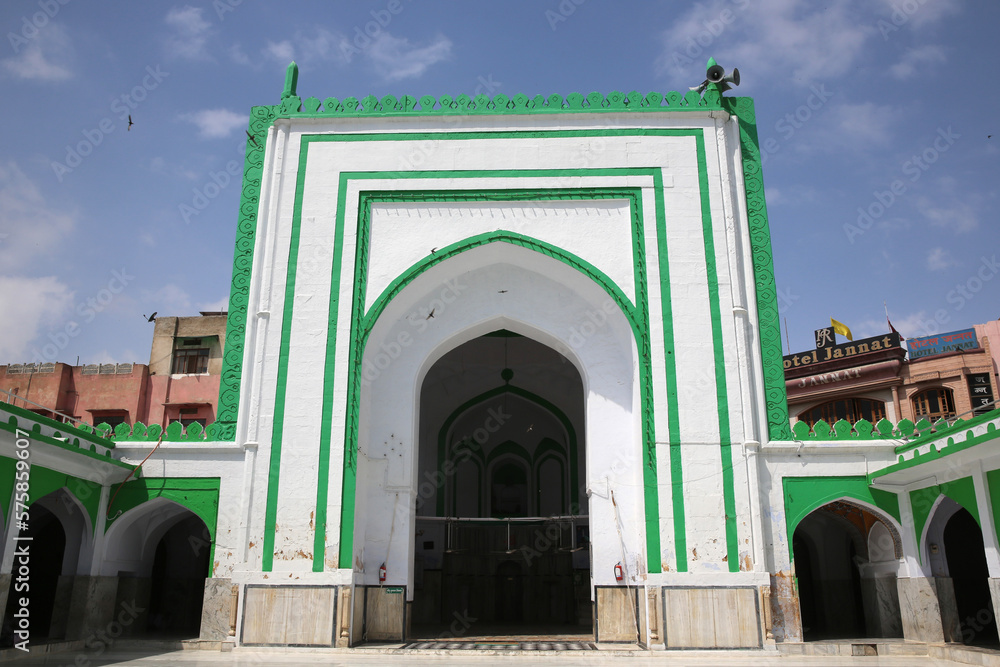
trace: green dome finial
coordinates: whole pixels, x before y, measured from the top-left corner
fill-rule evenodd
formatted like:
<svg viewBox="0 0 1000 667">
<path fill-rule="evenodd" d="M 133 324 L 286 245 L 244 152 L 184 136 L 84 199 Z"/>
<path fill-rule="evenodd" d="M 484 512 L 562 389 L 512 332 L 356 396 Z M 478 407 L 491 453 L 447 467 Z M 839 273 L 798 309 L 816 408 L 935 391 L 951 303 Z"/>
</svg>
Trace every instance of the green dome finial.
<svg viewBox="0 0 1000 667">
<path fill-rule="evenodd" d="M 710 68 L 717 65 L 717 63 L 714 57 L 710 57 L 707 62 L 706 69 Z"/>
<path fill-rule="evenodd" d="M 296 63 L 292 61 L 287 68 L 284 89 L 281 98 L 283 100 L 296 96 L 297 81 L 298 73 L 298 68 Z"/>
</svg>

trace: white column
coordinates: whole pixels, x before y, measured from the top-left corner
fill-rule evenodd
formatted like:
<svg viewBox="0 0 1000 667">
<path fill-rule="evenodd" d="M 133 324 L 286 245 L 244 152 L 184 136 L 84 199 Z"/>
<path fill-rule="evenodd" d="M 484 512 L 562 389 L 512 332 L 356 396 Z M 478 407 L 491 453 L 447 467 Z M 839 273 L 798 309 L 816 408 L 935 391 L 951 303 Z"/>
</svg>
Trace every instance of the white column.
<svg viewBox="0 0 1000 667">
<path fill-rule="evenodd" d="M 1000 548 L 997 537 L 996 528 L 990 493 L 981 461 L 977 460 L 974 464 L 972 474 L 979 513 L 980 523 L 982 530 L 985 553 L 990 578 L 1000 578 Z"/>
</svg>

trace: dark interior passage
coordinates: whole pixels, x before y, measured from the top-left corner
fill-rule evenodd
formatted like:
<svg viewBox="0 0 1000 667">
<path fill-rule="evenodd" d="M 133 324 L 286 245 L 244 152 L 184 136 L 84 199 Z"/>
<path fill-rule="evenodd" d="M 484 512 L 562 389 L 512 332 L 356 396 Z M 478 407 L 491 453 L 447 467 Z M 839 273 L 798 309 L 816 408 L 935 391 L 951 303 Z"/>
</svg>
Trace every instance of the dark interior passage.
<svg viewBox="0 0 1000 667">
<path fill-rule="evenodd" d="M 944 543 L 948 569 L 953 582 L 963 642 L 972 645 L 994 645 L 998 643 L 998 634 L 988 579 L 989 575 L 981 529 L 973 516 L 963 508 L 956 512 L 948 521 L 944 530 Z"/>
<path fill-rule="evenodd" d="M 59 578 L 62 571 L 66 540 L 64 529 L 56 516 L 37 502 L 29 508 L 29 528 L 18 535 L 25 540 L 15 543 L 15 548 L 28 548 L 27 581 L 19 580 L 20 559 L 15 557 L 3 628 L 0 634 L 0 647 L 11 647 L 16 640 L 14 633 L 15 623 L 13 616 L 20 608 L 19 599 L 27 597 L 30 622 L 30 645 L 50 638 L 53 612 Z"/>
<path fill-rule="evenodd" d="M 147 617 L 146 636 L 191 638 L 199 636 L 205 581 L 208 575 L 211 544 L 206 526 L 199 517 L 190 513 L 165 533 L 157 545 L 151 572 L 149 613 Z"/>
</svg>

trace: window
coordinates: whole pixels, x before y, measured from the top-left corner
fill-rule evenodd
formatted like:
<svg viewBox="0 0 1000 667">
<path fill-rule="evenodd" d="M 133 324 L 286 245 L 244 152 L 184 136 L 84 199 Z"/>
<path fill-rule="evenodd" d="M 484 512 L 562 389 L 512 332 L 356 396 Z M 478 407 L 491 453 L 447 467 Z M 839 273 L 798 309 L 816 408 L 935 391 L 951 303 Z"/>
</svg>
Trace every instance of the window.
<svg viewBox="0 0 1000 667">
<path fill-rule="evenodd" d="M 174 352 L 172 374 L 198 374 L 207 373 L 208 367 L 209 352 L 208 348 L 199 348 L 195 349 L 176 349 Z"/>
<path fill-rule="evenodd" d="M 861 398 L 845 398 L 828 402 L 812 408 L 798 415 L 798 420 L 807 423 L 811 428 L 821 419 L 831 425 L 842 418 L 852 424 L 864 419 L 874 424 L 885 417 L 885 403 L 877 400 Z"/>
<path fill-rule="evenodd" d="M 956 416 L 952 391 L 946 388 L 931 388 L 917 394 L 911 398 L 916 422 L 925 417 L 932 423 L 942 418 L 949 419 Z"/>
<path fill-rule="evenodd" d="M 114 428 L 119 424 L 124 423 L 128 423 L 128 411 L 92 411 L 91 416 L 95 426 L 105 423 Z"/>
</svg>

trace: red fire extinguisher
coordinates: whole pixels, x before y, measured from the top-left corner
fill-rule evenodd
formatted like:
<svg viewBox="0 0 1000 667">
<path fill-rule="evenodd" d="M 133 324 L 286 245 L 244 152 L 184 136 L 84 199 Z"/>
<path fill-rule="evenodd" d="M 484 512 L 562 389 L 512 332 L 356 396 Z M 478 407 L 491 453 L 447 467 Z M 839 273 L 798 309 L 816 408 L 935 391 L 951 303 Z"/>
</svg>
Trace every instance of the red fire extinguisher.
<svg viewBox="0 0 1000 667">
<path fill-rule="evenodd" d="M 617 582 L 621 582 L 623 579 L 623 569 L 621 561 L 614 566 L 614 570 L 615 578 Z"/>
<path fill-rule="evenodd" d="M 379 569 L 379 583 L 384 584 L 386 580 L 386 567 L 385 563 L 382 563 Z"/>
</svg>

